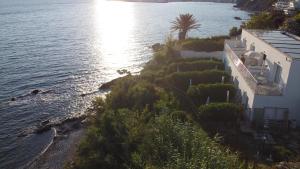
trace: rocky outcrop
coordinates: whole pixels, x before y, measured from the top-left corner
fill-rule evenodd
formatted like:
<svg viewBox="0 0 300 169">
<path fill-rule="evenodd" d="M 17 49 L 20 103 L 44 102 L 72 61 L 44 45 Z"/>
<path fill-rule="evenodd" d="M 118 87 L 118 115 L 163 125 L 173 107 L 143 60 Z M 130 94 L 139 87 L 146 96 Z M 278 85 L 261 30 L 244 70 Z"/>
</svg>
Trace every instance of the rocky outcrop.
<svg viewBox="0 0 300 169">
<path fill-rule="evenodd" d="M 37 89 L 36 89 L 32 91 L 31 94 L 35 95 L 41 92 L 41 90 Z"/>
<path fill-rule="evenodd" d="M 127 76 L 131 76 L 132 75 L 128 75 L 126 76 L 120 77 L 112 80 L 103 84 L 99 87 L 99 90 L 110 90 L 115 83 L 116 85 L 116 83 L 124 78 L 129 77 Z"/>
<path fill-rule="evenodd" d="M 42 122 L 41 123 L 34 132 L 34 133 L 39 134 L 45 132 L 49 130 L 53 127 L 55 127 L 58 132 L 64 134 L 70 131 L 78 129 L 82 126 L 83 122 L 87 117 L 87 115 L 82 115 L 80 116 L 67 118 L 64 120 L 60 122 L 56 123 L 51 123 L 50 120 L 46 120 Z"/>
</svg>

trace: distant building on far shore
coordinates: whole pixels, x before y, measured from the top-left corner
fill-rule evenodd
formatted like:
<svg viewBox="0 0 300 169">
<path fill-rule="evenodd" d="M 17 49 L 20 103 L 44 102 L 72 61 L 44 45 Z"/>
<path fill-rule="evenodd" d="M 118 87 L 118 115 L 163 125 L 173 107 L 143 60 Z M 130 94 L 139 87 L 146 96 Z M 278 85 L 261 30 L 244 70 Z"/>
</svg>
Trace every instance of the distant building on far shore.
<svg viewBox="0 0 300 169">
<path fill-rule="evenodd" d="M 275 10 L 282 11 L 287 15 L 290 15 L 295 13 L 295 11 L 300 9 L 300 0 L 279 0 L 273 5 Z"/>
</svg>

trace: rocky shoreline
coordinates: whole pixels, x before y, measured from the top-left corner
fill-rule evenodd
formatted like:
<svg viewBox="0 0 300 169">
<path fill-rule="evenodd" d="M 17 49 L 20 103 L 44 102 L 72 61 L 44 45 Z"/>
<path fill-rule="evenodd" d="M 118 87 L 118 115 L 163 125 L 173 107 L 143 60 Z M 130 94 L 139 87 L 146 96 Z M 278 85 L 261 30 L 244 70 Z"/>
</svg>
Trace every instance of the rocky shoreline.
<svg viewBox="0 0 300 169">
<path fill-rule="evenodd" d="M 34 159 L 22 167 L 24 168 L 35 169 L 48 168 L 55 169 L 59 169 L 63 168 L 66 162 L 71 161 L 74 156 L 76 151 L 76 147 L 79 143 L 86 130 L 87 122 L 87 116 L 86 114 L 75 117 L 68 118 L 58 123 L 51 123 L 47 121 L 42 122 L 40 126 L 33 132 L 36 134 L 40 134 L 44 132 L 53 132 L 53 137 L 51 141 L 41 153 Z"/>
</svg>

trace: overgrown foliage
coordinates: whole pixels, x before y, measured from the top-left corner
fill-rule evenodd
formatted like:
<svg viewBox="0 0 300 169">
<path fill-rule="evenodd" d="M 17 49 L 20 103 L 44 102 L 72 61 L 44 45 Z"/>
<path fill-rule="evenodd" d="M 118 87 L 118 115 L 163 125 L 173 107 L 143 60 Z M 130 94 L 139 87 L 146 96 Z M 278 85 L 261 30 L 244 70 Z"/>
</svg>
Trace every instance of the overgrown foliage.
<svg viewBox="0 0 300 169">
<path fill-rule="evenodd" d="M 295 34 L 299 36 L 300 36 L 300 13 L 298 13 L 298 14 L 291 18 L 288 18 L 284 23 L 282 27 L 282 29 L 293 34 Z"/>
<path fill-rule="evenodd" d="M 240 106 L 232 103 L 211 103 L 211 104 L 200 106 L 199 111 L 198 120 L 206 122 L 220 122 L 224 123 L 231 122 L 232 124 L 236 124 L 237 120 L 241 117 L 242 109 Z"/>
<path fill-rule="evenodd" d="M 205 52 L 222 51 L 223 51 L 224 47 L 224 40 L 229 37 L 225 36 L 218 36 L 220 37 L 202 38 L 204 39 L 195 38 L 191 38 L 184 41 L 183 41 L 181 45 L 183 50 L 191 50 Z"/>
<path fill-rule="evenodd" d="M 202 71 L 180 72 L 176 72 L 157 80 L 156 83 L 166 86 L 171 85 L 181 90 L 186 91 L 191 84 L 194 85 L 201 84 L 218 83 L 222 82 L 222 77 L 224 77 L 224 82 L 229 82 L 230 78 L 230 77 L 227 72 L 218 70 L 204 70 L 206 71 Z"/>
<path fill-rule="evenodd" d="M 215 70 L 216 64 L 220 69 L 224 68 L 221 62 L 217 61 L 198 59 L 181 59 L 170 56 L 163 56 L 162 62 L 152 61 L 147 64 L 141 74 L 135 76 L 129 75 L 114 82 L 110 92 L 105 100 L 99 98 L 94 101 L 91 109 L 96 115 L 92 118 L 91 123 L 85 138 L 81 143 L 78 149 L 75 161 L 66 167 L 76 169 L 123 169 L 164 168 L 181 169 L 185 168 L 196 169 L 243 169 L 252 167 L 239 161 L 239 156 L 219 144 L 217 139 L 208 137 L 206 133 L 199 125 L 200 119 L 212 120 L 216 122 L 223 120 L 232 122 L 238 115 L 237 107 L 232 104 L 226 103 L 217 105 L 211 104 L 200 108 L 200 113 L 190 112 L 188 108 L 194 106 L 186 92 L 190 78 L 194 84 L 207 83 L 219 83 L 224 75 L 226 83 L 229 81 L 229 75 L 222 70 Z M 182 65 L 187 72 L 179 72 L 168 74 L 176 64 Z M 192 65 L 198 68 L 190 68 L 194 71 L 189 71 L 188 67 Z M 226 89 L 231 89 L 231 85 L 228 85 Z M 201 91 L 205 91 L 203 87 Z"/>
<path fill-rule="evenodd" d="M 242 28 L 240 27 L 241 28 L 233 27 L 232 27 L 229 32 L 229 36 L 232 37 L 238 36 L 241 35 L 242 32 Z"/>
<path fill-rule="evenodd" d="M 248 29 L 266 29 L 270 30 L 273 29 L 277 29 L 282 25 L 285 20 L 285 15 L 281 12 L 263 12 L 257 15 L 252 16 L 250 20 L 245 24 L 245 27 Z"/>
<path fill-rule="evenodd" d="M 229 99 L 232 100 L 235 96 L 236 90 L 233 84 L 201 84 L 200 85 L 190 86 L 187 92 L 187 94 L 193 101 L 197 106 L 199 106 L 206 103 L 209 97 L 209 102 L 226 102 L 227 96 L 227 91 L 229 91 Z"/>
<path fill-rule="evenodd" d="M 198 60 L 200 61 L 177 63 L 173 63 L 168 66 L 167 65 L 166 72 L 168 73 L 179 72 L 196 71 L 201 71 L 215 69 L 224 70 L 224 65 L 223 63 L 219 61 L 205 60 Z"/>
</svg>

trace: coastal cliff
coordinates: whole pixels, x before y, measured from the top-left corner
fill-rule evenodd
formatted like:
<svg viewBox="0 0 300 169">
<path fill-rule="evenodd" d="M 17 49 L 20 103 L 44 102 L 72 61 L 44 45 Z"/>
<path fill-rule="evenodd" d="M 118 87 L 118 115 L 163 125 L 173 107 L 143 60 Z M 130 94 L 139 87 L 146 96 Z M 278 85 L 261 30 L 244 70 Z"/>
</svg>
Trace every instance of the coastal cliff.
<svg viewBox="0 0 300 169">
<path fill-rule="evenodd" d="M 135 2 L 144 2 L 159 3 L 177 2 L 209 2 L 224 3 L 236 3 L 237 0 L 122 0 L 120 1 Z M 117 0 L 111 0 L 114 1 L 119 1 Z"/>
<path fill-rule="evenodd" d="M 272 8 L 272 4 L 276 2 L 278 0 L 237 0 L 236 4 L 238 4 L 235 6 L 244 10 L 253 11 L 263 11 L 268 10 Z"/>
</svg>

